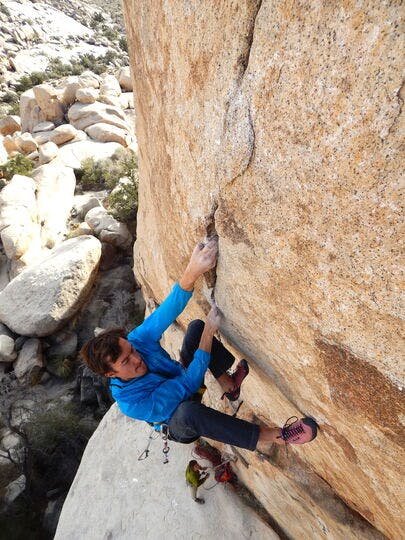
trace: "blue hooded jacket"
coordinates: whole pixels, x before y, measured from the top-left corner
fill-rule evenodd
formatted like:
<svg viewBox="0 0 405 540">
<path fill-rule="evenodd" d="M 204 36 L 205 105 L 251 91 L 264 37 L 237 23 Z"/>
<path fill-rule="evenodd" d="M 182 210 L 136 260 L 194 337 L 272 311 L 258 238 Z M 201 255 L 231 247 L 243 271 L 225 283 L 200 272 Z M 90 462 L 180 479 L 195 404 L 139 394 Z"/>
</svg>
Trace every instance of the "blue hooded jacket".
<svg viewBox="0 0 405 540">
<path fill-rule="evenodd" d="M 186 371 L 179 362 L 172 360 L 169 355 L 161 346 L 159 342 L 163 333 L 176 319 L 184 309 L 193 293 L 184 290 L 176 283 L 167 297 L 160 306 L 137 327 L 128 334 L 127 339 L 141 356 L 149 371 L 145 375 L 125 381 L 118 378 L 112 378 L 110 384 L 113 397 L 117 402 L 122 413 L 130 417 L 152 423 L 168 422 L 179 404 L 197 391 L 201 385 L 210 360 L 210 354 L 199 349 L 195 353 L 192 361 Z"/>
</svg>

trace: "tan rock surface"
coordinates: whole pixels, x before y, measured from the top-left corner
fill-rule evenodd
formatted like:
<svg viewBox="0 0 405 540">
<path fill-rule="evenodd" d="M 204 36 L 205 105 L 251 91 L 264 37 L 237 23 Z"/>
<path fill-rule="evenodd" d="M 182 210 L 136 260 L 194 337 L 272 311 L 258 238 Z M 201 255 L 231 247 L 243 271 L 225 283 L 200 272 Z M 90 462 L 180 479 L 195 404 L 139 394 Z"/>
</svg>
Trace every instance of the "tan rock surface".
<svg viewBox="0 0 405 540">
<path fill-rule="evenodd" d="M 195 298 L 181 320 L 183 324 L 207 311 L 206 297 L 215 284 L 215 297 L 225 316 L 222 333 L 238 352 L 250 360 L 251 374 L 243 388 L 244 415 L 280 425 L 292 414 L 312 414 L 322 427 L 318 440 L 310 445 L 272 453 L 262 462 L 254 453 L 242 452 L 249 469 L 240 462 L 239 473 L 287 535 L 296 538 L 380 538 L 380 531 L 393 539 L 401 537 L 401 446 L 403 442 L 403 370 L 401 365 L 400 242 L 402 230 L 399 182 L 401 168 L 400 129 L 403 124 L 399 6 L 376 3 L 317 4 L 272 2 L 204 3 L 202 8 L 173 1 L 141 4 L 128 0 L 124 1 L 136 101 L 140 175 L 140 188 L 135 272 L 150 296 L 160 303 L 183 269 L 194 242 L 207 233 L 218 232 L 220 253 L 216 275 L 196 291 Z"/>
</svg>

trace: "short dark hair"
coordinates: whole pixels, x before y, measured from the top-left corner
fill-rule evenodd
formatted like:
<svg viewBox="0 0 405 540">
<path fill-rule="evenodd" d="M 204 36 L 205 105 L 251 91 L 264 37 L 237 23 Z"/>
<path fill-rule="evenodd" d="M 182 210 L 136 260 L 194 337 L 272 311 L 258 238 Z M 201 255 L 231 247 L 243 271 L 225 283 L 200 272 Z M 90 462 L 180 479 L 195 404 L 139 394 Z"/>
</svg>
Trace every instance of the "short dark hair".
<svg viewBox="0 0 405 540">
<path fill-rule="evenodd" d="M 86 342 L 80 351 L 80 355 L 85 363 L 91 370 L 99 375 L 104 376 L 107 372 L 111 370 L 111 365 L 116 362 L 121 352 L 119 342 L 119 338 L 127 339 L 127 331 L 123 328 L 111 328 L 105 330 L 95 337 Z"/>
</svg>

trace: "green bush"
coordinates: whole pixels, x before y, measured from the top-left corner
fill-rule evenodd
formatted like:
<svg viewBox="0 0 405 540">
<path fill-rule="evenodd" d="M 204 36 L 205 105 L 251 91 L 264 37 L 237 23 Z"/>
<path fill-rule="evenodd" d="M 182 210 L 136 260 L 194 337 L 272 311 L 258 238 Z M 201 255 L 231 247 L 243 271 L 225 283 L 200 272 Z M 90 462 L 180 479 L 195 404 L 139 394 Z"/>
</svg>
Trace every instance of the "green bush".
<svg viewBox="0 0 405 540">
<path fill-rule="evenodd" d="M 119 46 L 124 52 L 128 52 L 128 44 L 126 36 L 121 36 L 119 39 Z"/>
<path fill-rule="evenodd" d="M 0 4 L 0 12 L 5 15 L 9 17 L 11 16 L 11 14 L 9 10 L 4 4 Z"/>
<path fill-rule="evenodd" d="M 34 166 L 30 159 L 21 154 L 17 154 L 12 157 L 4 164 L 0 166 L 0 179 L 10 180 L 14 174 L 18 174 L 26 176 L 31 176 Z"/>
<path fill-rule="evenodd" d="M 75 365 L 73 360 L 63 357 L 51 357 L 47 362 L 47 370 L 54 375 L 60 378 L 64 379 L 68 379 L 74 372 Z"/>
<path fill-rule="evenodd" d="M 118 37 L 118 32 L 116 29 L 112 28 L 105 24 L 103 24 L 101 28 L 104 36 L 111 41 L 113 41 L 117 39 Z"/>
<path fill-rule="evenodd" d="M 23 76 L 19 79 L 16 85 L 16 89 L 18 93 L 22 93 L 32 88 L 37 85 L 42 84 L 46 79 L 46 74 L 43 72 L 32 72 L 31 74 Z"/>
<path fill-rule="evenodd" d="M 76 178 L 77 182 L 83 190 L 91 190 L 104 189 L 105 187 L 101 160 L 97 162 L 92 158 L 85 158 L 81 163 L 81 168 L 76 171 Z"/>
<path fill-rule="evenodd" d="M 19 101 L 17 101 L 9 105 L 7 113 L 9 115 L 20 115 L 20 105 Z"/>
<path fill-rule="evenodd" d="M 91 158 L 83 160 L 81 169 L 76 172 L 77 183 L 84 190 L 88 190 L 107 189 L 112 191 L 108 197 L 106 203 L 110 213 L 119 221 L 130 221 L 135 219 L 138 205 L 138 168 L 136 155 L 129 149 L 122 148 L 116 151 L 112 157 L 107 159 L 96 162 Z M 119 180 L 125 178 L 126 181 L 119 183 Z"/>
<path fill-rule="evenodd" d="M 138 183 L 128 179 L 127 182 L 120 183 L 108 197 L 107 200 L 107 207 L 111 215 L 120 222 L 132 221 L 136 219 L 138 204 Z"/>
<path fill-rule="evenodd" d="M 18 102 L 18 97 L 15 93 L 11 92 L 6 92 L 2 95 L 1 100 L 2 102 L 10 104 L 17 102 Z"/>
<path fill-rule="evenodd" d="M 34 72 L 28 75 L 22 76 L 17 82 L 16 87 L 16 91 L 20 94 L 44 82 L 56 80 L 66 76 L 77 75 L 81 75 L 84 71 L 89 70 L 96 74 L 100 75 L 108 70 L 109 67 L 115 67 L 115 61 L 119 58 L 119 54 L 110 48 L 104 55 L 97 56 L 87 53 L 79 55 L 78 58 L 74 58 L 68 63 L 64 63 L 58 58 L 50 58 L 48 65 L 44 72 Z"/>
<path fill-rule="evenodd" d="M 101 12 L 97 12 L 93 14 L 93 15 L 90 22 L 90 27 L 94 29 L 95 28 L 101 23 L 102 23 L 105 21 L 104 17 Z"/>
<path fill-rule="evenodd" d="M 108 188 L 112 190 L 117 186 L 119 179 L 124 177 L 128 178 L 136 183 L 138 179 L 138 164 L 136 155 L 130 150 L 126 148 L 122 148 L 117 150 L 110 159 L 103 161 L 103 174 L 105 179 L 105 183 Z"/>
<path fill-rule="evenodd" d="M 70 404 L 35 414 L 27 424 L 26 429 L 32 452 L 32 463 L 36 476 L 47 490 L 59 487 L 68 488 L 72 482 L 80 462 L 83 451 L 93 431 L 93 427 L 82 420 L 76 408 Z"/>
</svg>

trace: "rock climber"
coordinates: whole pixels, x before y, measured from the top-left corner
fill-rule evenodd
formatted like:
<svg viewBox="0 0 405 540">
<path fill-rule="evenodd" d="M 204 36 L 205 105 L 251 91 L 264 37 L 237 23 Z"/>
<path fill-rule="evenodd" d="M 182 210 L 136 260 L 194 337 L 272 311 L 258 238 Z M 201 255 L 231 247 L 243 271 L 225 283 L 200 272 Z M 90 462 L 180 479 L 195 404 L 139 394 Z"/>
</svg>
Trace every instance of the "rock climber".
<svg viewBox="0 0 405 540">
<path fill-rule="evenodd" d="M 180 363 L 173 360 L 160 344 L 161 335 L 183 311 L 192 295 L 196 280 L 216 265 L 218 250 L 217 237 L 197 245 L 183 274 L 161 305 L 138 326 L 128 334 L 122 329 L 109 329 L 86 343 L 81 350 L 82 357 L 91 370 L 103 376 L 109 377 L 112 394 L 122 413 L 130 417 L 153 424 L 158 431 L 162 425 L 167 425 L 169 439 L 181 443 L 192 443 L 201 436 L 242 448 L 267 452 L 270 444 L 305 444 L 317 436 L 317 424 L 311 417 L 305 417 L 285 424 L 283 428 L 275 428 L 246 421 L 218 411 L 191 399 L 203 383 L 205 373 L 208 367 L 230 401 L 238 398 L 241 384 L 248 371 L 246 361 L 241 361 L 233 374 L 227 373 L 235 358 L 214 336 L 220 325 L 221 317 L 217 307 L 212 307 L 204 323 L 198 320 L 191 322 L 186 332 L 181 351 Z"/>
<path fill-rule="evenodd" d="M 192 499 L 196 502 L 203 505 L 206 501 L 202 498 L 197 496 L 197 491 L 200 486 L 206 481 L 210 474 L 205 472 L 207 467 L 200 466 L 196 460 L 191 460 L 188 465 L 186 471 L 186 482 L 190 488 Z M 199 472 L 202 471 L 202 473 Z"/>
</svg>

